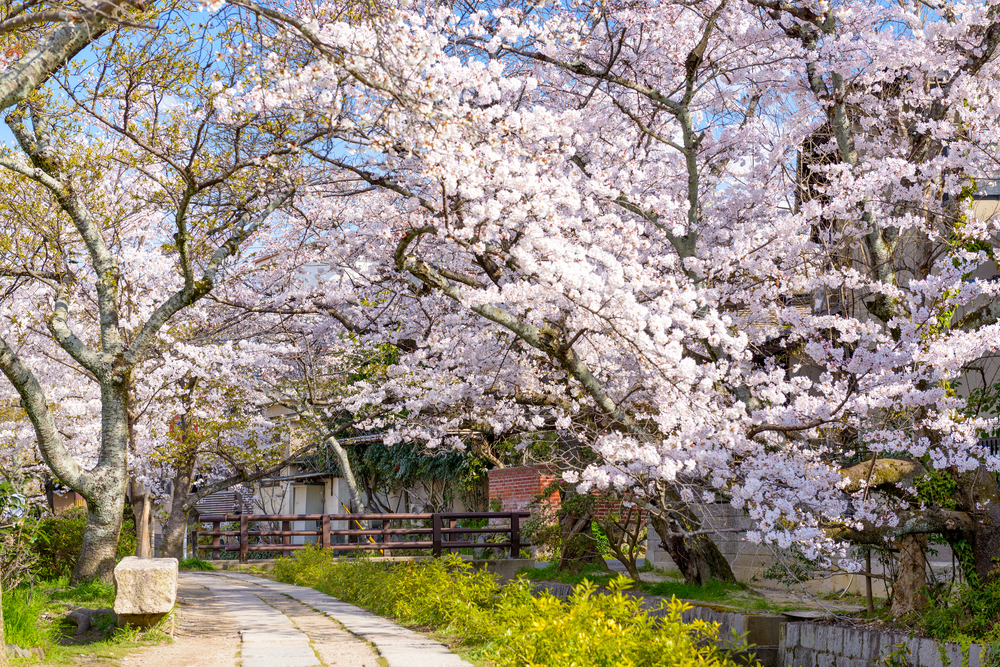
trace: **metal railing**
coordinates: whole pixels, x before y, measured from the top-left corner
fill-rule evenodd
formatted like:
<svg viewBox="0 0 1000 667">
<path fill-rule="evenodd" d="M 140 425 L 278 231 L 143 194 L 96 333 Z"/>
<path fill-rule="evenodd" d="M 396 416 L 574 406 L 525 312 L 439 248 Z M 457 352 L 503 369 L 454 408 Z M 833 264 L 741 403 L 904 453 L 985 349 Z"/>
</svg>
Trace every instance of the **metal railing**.
<svg viewBox="0 0 1000 667">
<path fill-rule="evenodd" d="M 434 513 L 267 515 L 259 514 L 204 515 L 199 518 L 200 524 L 211 524 L 211 530 L 192 530 L 191 540 L 197 555 L 210 550 L 213 560 L 219 560 L 222 552 L 239 552 L 239 561 L 248 562 L 250 552 L 288 552 L 306 548 L 314 544 L 335 551 L 383 551 L 426 549 L 436 557 L 447 551 L 470 548 L 508 550 L 512 558 L 518 557 L 521 548 L 532 546 L 521 538 L 521 520 L 531 514 L 524 511 L 504 512 L 456 512 Z M 486 528 L 457 527 L 460 519 L 488 519 Z M 499 542 L 479 542 L 469 537 L 478 535 L 507 535 L 507 540 Z M 332 528 L 335 522 L 366 522 L 370 528 Z M 315 528 L 292 528 L 292 522 L 315 522 Z M 224 529 L 224 524 L 238 523 L 238 529 Z M 211 537 L 211 544 L 199 544 L 202 537 Z M 294 537 L 308 538 L 302 543 L 292 544 Z M 429 522 L 429 526 L 414 526 L 412 522 Z M 400 526 L 403 521 L 411 525 Z"/>
</svg>

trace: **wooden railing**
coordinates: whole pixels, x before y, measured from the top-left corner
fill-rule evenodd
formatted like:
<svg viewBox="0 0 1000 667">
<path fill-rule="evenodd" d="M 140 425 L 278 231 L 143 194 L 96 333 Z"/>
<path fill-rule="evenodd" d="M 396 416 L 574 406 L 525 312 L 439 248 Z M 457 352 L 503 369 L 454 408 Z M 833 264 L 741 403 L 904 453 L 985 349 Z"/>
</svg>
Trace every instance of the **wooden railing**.
<svg viewBox="0 0 1000 667">
<path fill-rule="evenodd" d="M 223 552 L 239 552 L 240 561 L 247 562 L 250 552 L 287 552 L 305 548 L 314 543 L 334 551 L 378 550 L 384 553 L 399 550 L 427 549 L 436 557 L 444 552 L 461 549 L 509 549 L 510 557 L 517 558 L 522 547 L 531 547 L 529 543 L 522 541 L 520 523 L 530 512 L 512 511 L 503 512 L 396 513 L 392 514 L 218 515 L 206 515 L 199 518 L 201 524 L 211 524 L 211 530 L 193 530 L 191 538 L 199 557 L 203 551 L 211 551 L 213 560 L 218 560 Z M 487 526 L 482 528 L 457 527 L 460 519 L 488 519 Z M 499 542 L 478 542 L 468 537 L 483 534 L 506 535 L 507 540 Z M 368 523 L 369 528 L 330 528 L 335 522 Z M 291 522 L 317 522 L 314 529 L 292 529 Z M 292 537 L 316 537 L 315 542 L 292 544 Z M 429 522 L 430 527 L 398 526 L 402 522 Z M 239 530 L 223 530 L 223 524 L 238 523 Z M 211 544 L 199 544 L 201 537 L 211 537 Z M 251 523 L 258 524 L 252 531 Z M 273 528 L 280 523 L 281 529 Z"/>
</svg>

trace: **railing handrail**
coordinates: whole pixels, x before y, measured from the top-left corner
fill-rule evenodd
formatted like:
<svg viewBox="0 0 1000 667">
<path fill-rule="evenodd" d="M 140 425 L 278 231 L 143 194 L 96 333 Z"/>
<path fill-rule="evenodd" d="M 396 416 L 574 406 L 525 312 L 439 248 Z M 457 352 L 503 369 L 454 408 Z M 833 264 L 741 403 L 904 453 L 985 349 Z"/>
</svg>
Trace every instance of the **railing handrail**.
<svg viewBox="0 0 1000 667">
<path fill-rule="evenodd" d="M 250 551 L 290 551 L 306 548 L 307 544 L 291 544 L 291 537 L 318 537 L 323 548 L 338 551 L 412 549 L 431 549 L 434 556 L 440 556 L 443 551 L 466 548 L 496 548 L 509 549 L 512 557 L 518 557 L 521 547 L 531 546 L 520 539 L 520 520 L 531 515 L 526 510 L 492 512 L 383 513 L 353 514 L 241 514 L 207 515 L 199 517 L 198 524 L 212 524 L 212 530 L 193 530 L 192 540 L 196 552 L 211 551 L 213 559 L 218 559 L 220 552 L 240 551 L 240 561 L 246 561 Z M 509 525 L 492 524 L 485 528 L 457 528 L 459 519 L 495 519 L 508 521 Z M 507 542 L 482 543 L 459 539 L 465 534 L 487 534 L 508 534 Z M 382 522 L 382 528 L 333 529 L 331 525 L 335 521 L 352 522 L 367 521 Z M 391 521 L 413 521 L 430 519 L 431 527 L 391 528 Z M 250 523 L 282 522 L 282 529 L 250 530 Z M 365 543 L 332 543 L 331 536 L 369 538 Z M 270 543 L 250 545 L 250 537 L 281 538 L 281 544 Z M 291 529 L 291 522 L 314 521 L 320 525 L 313 529 Z M 402 538 L 411 536 L 424 539 L 419 541 L 391 541 L 392 536 Z M 221 530 L 223 523 L 238 523 L 239 530 Z M 221 537 L 239 537 L 238 544 L 223 544 Z M 202 536 L 212 538 L 212 545 L 199 545 L 197 539 Z M 381 536 L 382 542 L 374 542 L 374 536 Z"/>
</svg>

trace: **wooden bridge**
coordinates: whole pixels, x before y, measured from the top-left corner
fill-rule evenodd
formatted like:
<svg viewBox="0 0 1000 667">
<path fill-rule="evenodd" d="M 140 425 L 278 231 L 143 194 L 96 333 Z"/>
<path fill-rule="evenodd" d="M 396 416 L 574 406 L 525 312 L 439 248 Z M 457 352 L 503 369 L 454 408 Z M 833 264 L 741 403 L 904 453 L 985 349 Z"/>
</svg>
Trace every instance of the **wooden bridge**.
<svg viewBox="0 0 1000 667">
<path fill-rule="evenodd" d="M 335 551 L 381 551 L 386 555 L 395 550 L 430 550 L 433 556 L 440 556 L 443 552 L 471 548 L 509 550 L 510 558 L 517 558 L 521 548 L 532 546 L 521 538 L 521 520 L 531 515 L 525 511 L 504 512 L 455 512 L 433 513 L 269 515 L 254 514 L 204 515 L 198 519 L 202 525 L 211 524 L 211 530 L 192 530 L 191 540 L 199 557 L 203 551 L 210 551 L 214 560 L 218 560 L 223 552 L 239 552 L 240 561 L 247 562 L 250 552 L 288 552 L 316 545 Z M 457 527 L 460 519 L 488 520 L 484 528 Z M 507 539 L 497 542 L 480 542 L 475 539 L 477 535 L 502 535 Z M 292 522 L 314 522 L 314 528 L 292 528 Z M 353 523 L 357 528 L 331 528 L 337 522 Z M 211 544 L 200 544 L 199 538 L 211 537 Z M 226 529 L 225 524 L 238 524 L 238 529 Z M 292 538 L 306 538 L 294 545 Z"/>
</svg>

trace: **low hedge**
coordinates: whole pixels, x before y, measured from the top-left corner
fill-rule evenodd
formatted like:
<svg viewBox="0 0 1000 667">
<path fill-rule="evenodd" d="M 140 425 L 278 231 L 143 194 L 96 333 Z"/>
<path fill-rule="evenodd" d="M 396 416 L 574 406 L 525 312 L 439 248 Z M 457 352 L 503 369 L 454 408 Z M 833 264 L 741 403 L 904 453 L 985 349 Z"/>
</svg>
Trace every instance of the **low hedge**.
<svg viewBox="0 0 1000 667">
<path fill-rule="evenodd" d="M 336 561 L 327 553 L 311 548 L 276 563 L 275 574 L 279 581 L 307 586 L 407 625 L 438 629 L 455 636 L 473 656 L 497 667 L 735 667 L 728 653 L 716 648 L 717 625 L 700 621 L 685 624 L 680 618 L 687 605 L 675 599 L 662 604 L 656 617 L 643 608 L 638 599 L 622 592 L 631 582 L 623 577 L 613 581 L 607 595 L 588 582 L 579 585 L 565 602 L 547 593 L 535 594 L 531 583 L 523 578 L 501 586 L 496 577 L 485 570 L 476 569 L 456 556 L 412 563 L 386 563 L 364 558 Z"/>
<path fill-rule="evenodd" d="M 37 560 L 33 573 L 40 579 L 52 579 L 69 576 L 74 568 L 82 547 L 84 533 L 87 520 L 87 510 L 81 506 L 63 510 L 38 520 L 32 541 Z M 132 512 L 126 509 L 123 519 L 117 550 L 117 560 L 136 554 L 136 532 Z"/>
</svg>

